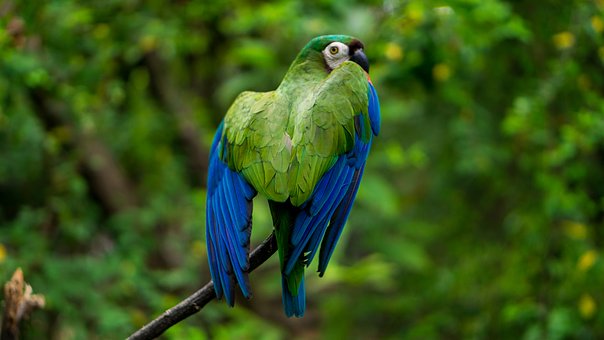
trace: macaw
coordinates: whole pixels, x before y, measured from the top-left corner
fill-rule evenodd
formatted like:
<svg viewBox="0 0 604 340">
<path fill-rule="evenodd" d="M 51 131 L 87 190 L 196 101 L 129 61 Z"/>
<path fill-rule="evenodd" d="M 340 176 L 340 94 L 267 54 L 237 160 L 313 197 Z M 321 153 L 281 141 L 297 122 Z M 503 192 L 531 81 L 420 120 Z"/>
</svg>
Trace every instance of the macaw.
<svg viewBox="0 0 604 340">
<path fill-rule="evenodd" d="M 373 137 L 378 135 L 380 128 L 380 108 L 377 93 L 369 77 L 369 63 L 364 51 L 364 45 L 357 39 L 344 35 L 327 35 L 313 38 L 299 53 L 276 90 L 269 92 L 243 92 L 236 98 L 216 132 L 210 151 L 206 212 L 206 236 L 210 270 L 217 298 L 225 297 L 228 305 L 233 306 L 235 286 L 239 286 L 244 296 L 249 299 L 252 295 L 248 279 L 252 202 L 258 192 L 268 199 L 276 237 L 282 277 L 282 299 L 286 316 L 302 317 L 306 304 L 304 281 L 304 271 L 319 251 L 318 276 L 323 276 L 349 214 L 357 192 Z"/>
</svg>

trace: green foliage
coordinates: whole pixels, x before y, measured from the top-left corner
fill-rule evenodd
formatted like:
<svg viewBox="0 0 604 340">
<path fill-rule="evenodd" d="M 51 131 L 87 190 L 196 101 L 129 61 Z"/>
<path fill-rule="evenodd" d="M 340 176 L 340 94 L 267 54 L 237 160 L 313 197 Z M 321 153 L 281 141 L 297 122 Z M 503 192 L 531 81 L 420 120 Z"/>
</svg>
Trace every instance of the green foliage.
<svg viewBox="0 0 604 340">
<path fill-rule="evenodd" d="M 24 329 L 26 338 L 123 338 L 209 280 L 203 231 L 205 191 L 189 147 L 196 144 L 206 150 L 215 128 L 237 94 L 244 90 L 274 90 L 300 48 L 314 35 L 337 33 L 356 35 L 364 42 L 371 64 L 371 76 L 382 100 L 382 133 L 374 144 L 355 207 L 330 267 L 322 280 L 308 271 L 309 311 L 304 319 L 285 320 L 281 314 L 280 284 L 276 257 L 251 275 L 254 298 L 231 309 L 213 302 L 200 313 L 170 329 L 165 338 L 281 338 L 286 336 L 340 338 L 604 338 L 604 265 L 602 261 L 604 201 L 604 5 L 603 1 L 527 2 L 495 0 L 325 1 L 228 2 L 184 1 L 172 3 L 137 0 L 92 2 L 61 0 L 51 2 L 9 1 L 0 8 L 0 281 L 5 282 L 19 265 L 36 292 L 46 295 L 47 307 L 35 313 Z M 257 243 L 270 232 L 270 215 L 265 203 L 257 200 L 253 241 Z M 195 131 L 195 140 L 185 138 L 187 128 Z M 102 180 L 126 178 L 125 184 Z M 102 188 L 121 188 L 104 195 Z"/>
</svg>

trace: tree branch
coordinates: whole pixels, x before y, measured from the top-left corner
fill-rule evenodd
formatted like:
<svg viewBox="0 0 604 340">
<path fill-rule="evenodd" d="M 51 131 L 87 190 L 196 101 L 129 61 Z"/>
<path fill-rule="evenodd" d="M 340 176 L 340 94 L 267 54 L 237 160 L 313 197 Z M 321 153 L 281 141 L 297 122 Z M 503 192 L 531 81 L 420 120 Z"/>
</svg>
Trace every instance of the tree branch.
<svg viewBox="0 0 604 340">
<path fill-rule="evenodd" d="M 166 311 L 160 316 L 143 327 L 130 336 L 127 340 L 132 340 L 153 339 L 164 333 L 170 327 L 192 315 L 200 311 L 208 303 L 216 297 L 213 282 L 211 281 L 203 287 L 173 307 Z M 250 268 L 248 272 L 252 272 L 272 256 L 277 250 L 276 240 L 273 233 L 259 245 L 253 250 L 250 256 Z"/>
<path fill-rule="evenodd" d="M 21 321 L 29 317 L 33 310 L 44 307 L 45 303 L 44 295 L 32 294 L 32 287 L 24 281 L 24 276 L 20 267 L 14 273 L 11 279 L 4 286 L 4 291 L 5 307 L 3 315 L 2 325 L 0 335 L 0 339 L 5 340 L 19 339 L 20 335 L 19 329 Z"/>
</svg>

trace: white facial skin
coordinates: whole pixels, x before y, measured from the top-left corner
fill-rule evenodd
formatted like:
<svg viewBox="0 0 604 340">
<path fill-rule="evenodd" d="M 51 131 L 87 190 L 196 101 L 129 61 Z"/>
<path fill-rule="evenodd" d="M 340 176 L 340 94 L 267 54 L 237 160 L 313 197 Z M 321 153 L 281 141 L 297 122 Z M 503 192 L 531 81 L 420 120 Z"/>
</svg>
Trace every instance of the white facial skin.
<svg viewBox="0 0 604 340">
<path fill-rule="evenodd" d="M 325 60 L 330 70 L 334 69 L 344 62 L 350 59 L 349 52 L 349 47 L 341 42 L 333 42 L 326 47 L 322 52 Z"/>
</svg>

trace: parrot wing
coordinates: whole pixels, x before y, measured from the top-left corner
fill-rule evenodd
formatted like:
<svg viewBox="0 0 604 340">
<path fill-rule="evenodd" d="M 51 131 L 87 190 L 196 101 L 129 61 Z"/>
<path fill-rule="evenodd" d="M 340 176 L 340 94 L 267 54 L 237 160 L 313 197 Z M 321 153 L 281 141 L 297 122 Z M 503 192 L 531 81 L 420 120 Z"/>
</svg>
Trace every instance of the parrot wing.
<svg viewBox="0 0 604 340">
<path fill-rule="evenodd" d="M 312 194 L 300 206 L 302 210 L 296 219 L 291 238 L 292 250 L 286 263 L 285 272 L 289 274 L 301 255 L 305 255 L 304 261 L 306 265 L 310 263 L 317 252 L 321 238 L 325 235 L 323 240 L 319 270 L 322 274 L 325 270 L 349 213 L 358 189 L 373 135 L 379 133 L 379 104 L 375 90 L 358 65 L 346 62 L 334 70 L 326 82 L 324 92 L 320 92 L 313 107 L 314 115 L 327 123 L 318 125 L 320 129 L 315 129 L 314 143 L 325 143 L 329 149 L 323 150 L 325 144 L 317 146 L 317 155 L 307 153 L 305 161 L 314 157 L 320 160 L 313 165 L 328 164 L 328 169 L 313 186 Z M 323 138 L 321 134 L 327 134 L 331 132 L 332 143 Z M 332 104 L 337 102 L 350 104 L 336 107 Z M 335 131 L 336 137 L 332 137 Z"/>
<path fill-rule="evenodd" d="M 349 214 L 354 200 L 356 196 L 364 169 L 366 160 L 371 144 L 371 139 L 368 144 L 364 142 L 357 137 L 361 134 L 357 134 L 355 147 L 350 153 L 345 156 L 351 159 L 356 158 L 356 162 L 349 162 L 348 167 L 354 169 L 351 183 L 348 187 L 343 197 L 331 218 L 321 244 L 318 269 L 319 275 L 323 276 Z M 369 99 L 368 110 L 370 121 L 371 130 L 376 137 L 379 133 L 380 127 L 380 110 L 379 101 L 376 90 L 370 82 L 369 84 Z M 315 248 L 311 254 L 310 259 L 314 256 Z M 367 126 L 359 126 L 363 129 L 368 129 Z"/>
<path fill-rule="evenodd" d="M 274 91 L 268 92 L 253 92 L 247 91 L 239 95 L 225 116 L 225 135 L 228 141 L 228 153 L 225 159 L 230 168 L 240 172 L 247 181 L 257 190 L 271 200 L 281 202 L 285 201 L 289 195 L 287 184 L 288 169 L 291 156 L 291 140 L 287 140 L 288 136 L 285 131 L 288 117 L 284 98 Z"/>
<path fill-rule="evenodd" d="M 247 299 L 251 296 L 247 273 L 249 266 L 249 248 L 251 228 L 252 200 L 257 193 L 240 174 L 230 169 L 225 161 L 228 141 L 223 134 L 224 123 L 221 123 L 214 138 L 210 153 L 206 209 L 206 239 L 211 273 L 214 283 L 216 294 L 219 299 L 224 295 L 229 305 L 233 306 L 235 283 L 236 281 Z"/>
<path fill-rule="evenodd" d="M 281 104 L 280 97 L 274 92 L 247 92 L 240 94 L 229 109 L 223 122 L 216 133 L 210 154 L 206 216 L 206 231 L 211 273 L 215 283 L 217 297 L 225 296 L 228 304 L 234 305 L 234 287 L 236 281 L 247 299 L 251 296 L 247 275 L 249 264 L 249 251 L 251 228 L 252 200 L 258 191 L 275 201 L 287 199 L 287 171 L 291 153 L 283 139 L 287 118 Z"/>
</svg>

